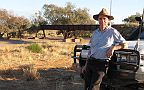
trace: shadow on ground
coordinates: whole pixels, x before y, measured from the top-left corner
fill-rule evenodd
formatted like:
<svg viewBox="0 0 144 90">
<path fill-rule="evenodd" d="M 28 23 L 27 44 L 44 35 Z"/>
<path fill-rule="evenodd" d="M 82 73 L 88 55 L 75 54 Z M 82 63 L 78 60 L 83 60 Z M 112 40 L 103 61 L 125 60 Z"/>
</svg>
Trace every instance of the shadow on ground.
<svg viewBox="0 0 144 90">
<path fill-rule="evenodd" d="M 8 39 L 10 40 L 6 39 L 0 39 L 0 41 L 5 42 L 8 44 L 22 44 L 35 43 L 31 41 L 18 40 L 14 40 Z"/>
<path fill-rule="evenodd" d="M 2 71 L 1 69 L 0 74 L 0 90 L 83 90 L 83 81 L 80 77 L 78 73 L 79 72 L 73 71 L 75 70 L 70 70 L 59 68 L 50 68 L 52 69 L 44 70 L 38 70 L 38 71 L 40 74 L 40 78 L 35 80 L 27 80 L 26 77 L 23 76 L 23 71 L 21 69 L 17 70 L 6 70 Z"/>
</svg>

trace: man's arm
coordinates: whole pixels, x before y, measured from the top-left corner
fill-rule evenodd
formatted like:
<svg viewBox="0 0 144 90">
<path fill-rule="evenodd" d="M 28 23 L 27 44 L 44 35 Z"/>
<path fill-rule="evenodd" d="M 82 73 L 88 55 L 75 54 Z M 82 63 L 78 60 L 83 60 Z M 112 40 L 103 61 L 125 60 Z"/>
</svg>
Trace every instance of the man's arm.
<svg viewBox="0 0 144 90">
<path fill-rule="evenodd" d="M 113 54 L 114 50 L 125 49 L 129 48 L 128 47 L 128 44 L 125 42 L 121 43 L 118 45 L 114 45 L 110 47 L 112 48 L 108 49 L 108 52 L 107 50 L 106 54 L 109 59 Z"/>
<path fill-rule="evenodd" d="M 128 44 L 125 42 L 121 43 L 119 45 L 115 45 L 111 47 L 113 50 L 123 49 L 127 49 L 128 48 Z"/>
</svg>

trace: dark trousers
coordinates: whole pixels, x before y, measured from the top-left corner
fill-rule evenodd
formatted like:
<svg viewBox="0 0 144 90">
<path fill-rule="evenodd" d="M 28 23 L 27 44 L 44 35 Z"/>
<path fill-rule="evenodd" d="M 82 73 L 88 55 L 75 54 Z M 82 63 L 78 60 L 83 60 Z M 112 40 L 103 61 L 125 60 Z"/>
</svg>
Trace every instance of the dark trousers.
<svg viewBox="0 0 144 90">
<path fill-rule="evenodd" d="M 103 78 L 107 72 L 108 68 L 108 62 L 95 60 L 93 59 L 89 59 L 88 62 L 85 75 L 84 77 L 85 83 L 85 90 L 100 90 L 100 85 L 101 83 Z"/>
</svg>

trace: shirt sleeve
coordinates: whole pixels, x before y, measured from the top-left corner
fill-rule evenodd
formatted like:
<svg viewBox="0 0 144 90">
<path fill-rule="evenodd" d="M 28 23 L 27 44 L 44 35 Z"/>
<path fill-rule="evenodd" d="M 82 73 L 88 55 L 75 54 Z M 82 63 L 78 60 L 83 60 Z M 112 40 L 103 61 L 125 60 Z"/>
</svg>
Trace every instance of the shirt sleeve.
<svg viewBox="0 0 144 90">
<path fill-rule="evenodd" d="M 114 44 L 124 43 L 126 41 L 119 32 L 115 29 L 114 30 L 114 36 L 113 34 L 114 40 Z"/>
</svg>

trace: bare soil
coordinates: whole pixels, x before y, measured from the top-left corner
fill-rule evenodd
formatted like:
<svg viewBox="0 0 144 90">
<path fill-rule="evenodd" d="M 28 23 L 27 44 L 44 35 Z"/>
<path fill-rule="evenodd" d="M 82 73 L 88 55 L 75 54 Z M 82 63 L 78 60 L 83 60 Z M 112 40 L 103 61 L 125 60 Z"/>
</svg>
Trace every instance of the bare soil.
<svg viewBox="0 0 144 90">
<path fill-rule="evenodd" d="M 1 70 L 0 85 L 0 90 L 83 90 L 83 81 L 80 77 L 78 73 L 74 70 L 69 70 L 57 68 L 52 68 L 54 69 L 44 70 L 39 70 L 38 72 L 40 73 L 40 77 L 39 79 L 31 80 L 24 78 L 23 77 L 23 72 L 20 70 L 7 71 L 6 73 L 6 71 L 2 73 L 2 71 Z"/>
</svg>

